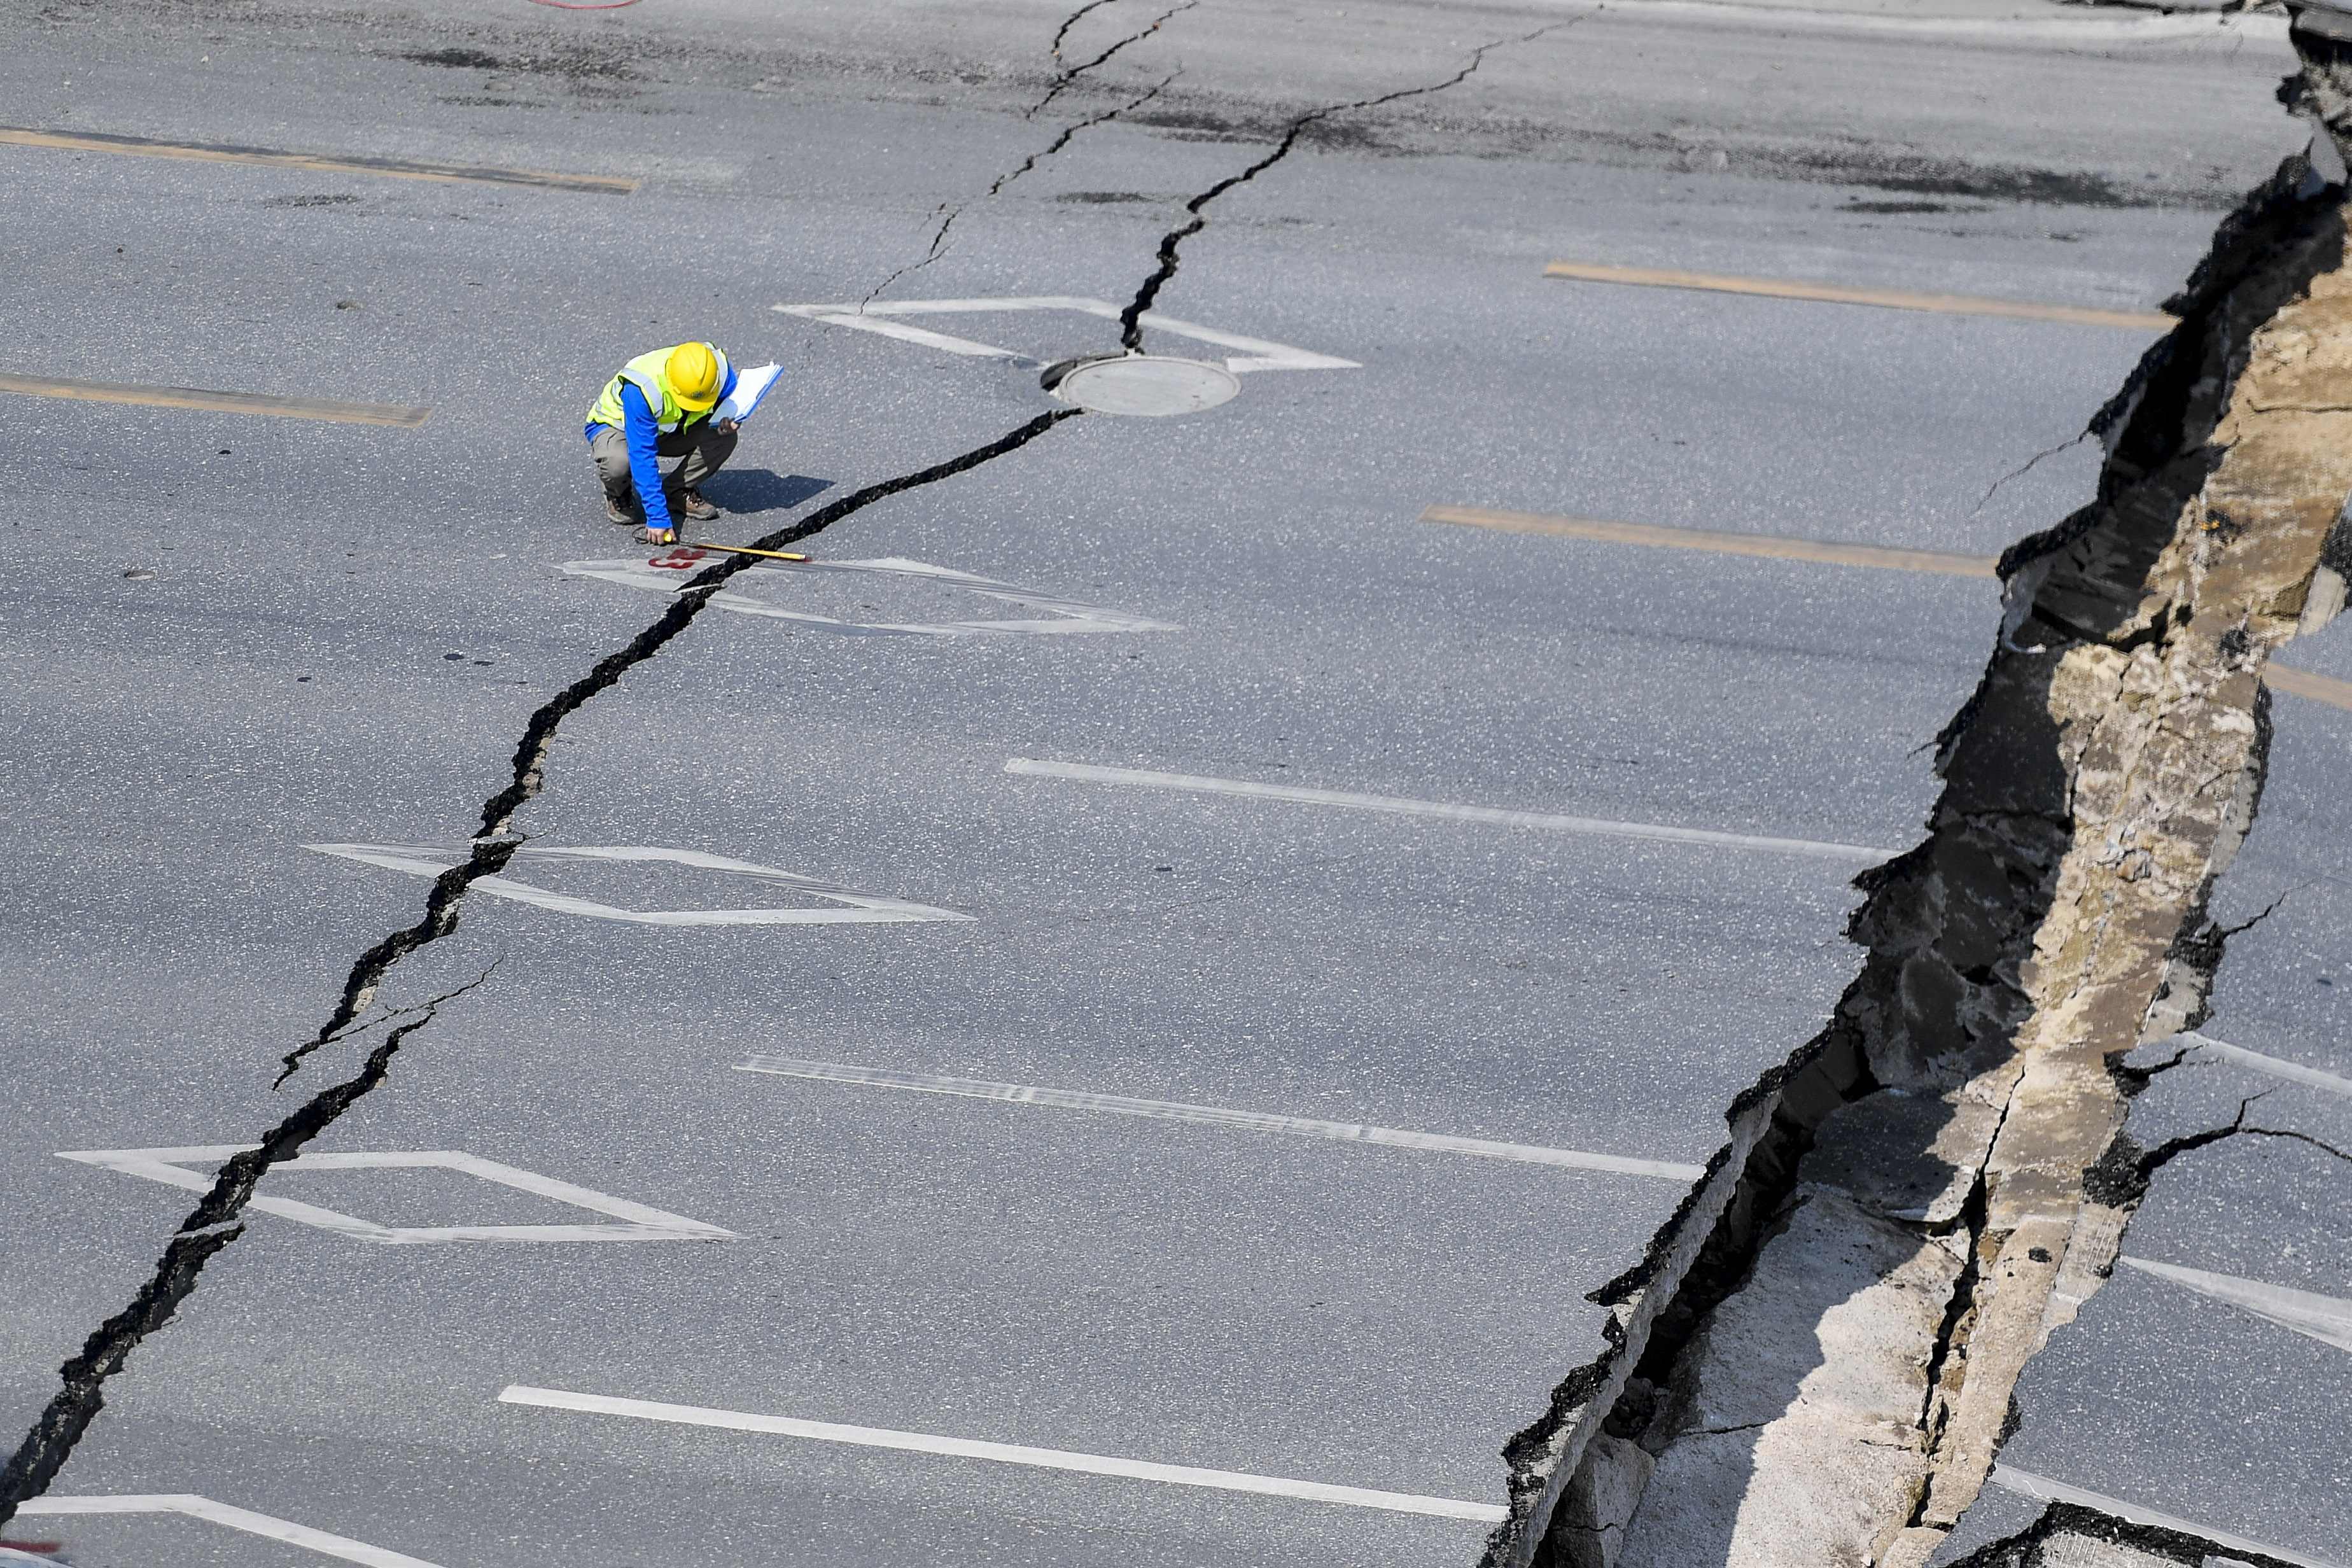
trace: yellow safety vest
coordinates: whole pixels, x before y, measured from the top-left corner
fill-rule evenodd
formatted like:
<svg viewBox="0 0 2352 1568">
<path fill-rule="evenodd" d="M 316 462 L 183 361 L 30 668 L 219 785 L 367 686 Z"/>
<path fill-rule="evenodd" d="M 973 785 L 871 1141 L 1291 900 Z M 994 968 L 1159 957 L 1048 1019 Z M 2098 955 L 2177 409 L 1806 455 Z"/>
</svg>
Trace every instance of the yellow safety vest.
<svg viewBox="0 0 2352 1568">
<path fill-rule="evenodd" d="M 606 384 L 587 415 L 588 423 L 605 425 L 617 431 L 625 431 L 626 414 L 621 400 L 624 383 L 636 384 L 655 416 L 659 431 L 667 435 L 709 416 L 709 410 L 692 412 L 682 409 L 666 378 L 666 362 L 676 346 L 652 351 L 631 359 Z M 719 386 L 724 388 L 730 372 L 728 360 L 716 345 L 707 344 L 717 365 Z"/>
</svg>

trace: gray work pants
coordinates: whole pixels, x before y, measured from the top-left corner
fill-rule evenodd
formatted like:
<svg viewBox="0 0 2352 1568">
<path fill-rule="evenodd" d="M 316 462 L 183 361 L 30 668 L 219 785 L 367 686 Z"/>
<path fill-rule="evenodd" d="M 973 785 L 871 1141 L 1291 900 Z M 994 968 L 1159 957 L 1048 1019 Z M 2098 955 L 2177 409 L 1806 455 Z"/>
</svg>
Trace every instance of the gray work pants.
<svg viewBox="0 0 2352 1568">
<path fill-rule="evenodd" d="M 683 458 L 682 461 L 662 479 L 665 496 L 675 516 L 683 491 L 697 489 L 725 464 L 737 444 L 737 434 L 718 432 L 711 421 L 706 420 L 673 432 L 656 436 L 656 458 Z M 600 424 L 588 445 L 606 496 L 618 505 L 638 510 L 625 437 L 620 430 Z"/>
</svg>

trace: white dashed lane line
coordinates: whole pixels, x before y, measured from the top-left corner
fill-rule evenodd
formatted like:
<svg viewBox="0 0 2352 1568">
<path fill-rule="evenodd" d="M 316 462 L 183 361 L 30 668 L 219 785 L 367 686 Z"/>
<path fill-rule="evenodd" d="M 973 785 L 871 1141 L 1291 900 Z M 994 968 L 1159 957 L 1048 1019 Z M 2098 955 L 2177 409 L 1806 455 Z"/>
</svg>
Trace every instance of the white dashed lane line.
<svg viewBox="0 0 2352 1568">
<path fill-rule="evenodd" d="M 2227 1304 L 2337 1349 L 2352 1353 L 2352 1302 L 2324 1295 L 2213 1272 L 2125 1255 L 2118 1262 Z"/>
<path fill-rule="evenodd" d="M 2252 1071 L 2347 1099 L 2352 1099 L 2352 1080 L 2341 1077 L 2207 1037 L 2195 1031 L 2186 1031 L 2171 1038 L 2176 1041 L 2184 1042 L 2216 1058 Z"/>
<path fill-rule="evenodd" d="M 756 1055 L 737 1065 L 738 1071 L 1138 1117 L 1335 1141 L 1451 1152 L 1496 1160 L 1634 1175 L 1689 1183 L 1705 1174 L 1702 1167 L 1683 1163 L 1147 1099 Z"/>
<path fill-rule="evenodd" d="M 1891 858 L 1897 851 L 1885 848 L 1420 800 L 1410 798 L 1134 769 L 1013 757 L 1003 765 L 1004 773 L 1196 794 L 1217 795 L 1540 830 L 1794 855 L 1873 864 Z"/>
<path fill-rule="evenodd" d="M 1011 1464 L 1488 1523 L 1502 1521 L 1506 1509 L 1495 1504 L 1003 1443 L 511 1384 L 499 1394 L 500 1403 L 625 1416 L 652 1421 L 769 1434 L 863 1447 Z"/>
</svg>

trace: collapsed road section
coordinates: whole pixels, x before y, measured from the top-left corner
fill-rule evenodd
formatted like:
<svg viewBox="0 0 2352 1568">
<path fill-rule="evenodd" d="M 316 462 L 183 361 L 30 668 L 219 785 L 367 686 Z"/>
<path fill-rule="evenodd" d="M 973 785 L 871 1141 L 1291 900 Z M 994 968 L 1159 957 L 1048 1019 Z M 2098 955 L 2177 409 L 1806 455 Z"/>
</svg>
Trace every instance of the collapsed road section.
<svg viewBox="0 0 2352 1568">
<path fill-rule="evenodd" d="M 2257 810 L 2271 731 L 2261 675 L 2273 650 L 2341 608 L 2344 579 L 2323 561 L 2352 487 L 2352 300 L 2342 159 L 2323 133 L 2233 213 L 2170 310 L 2180 320 L 2092 423 L 2106 451 L 2095 501 L 2001 558 L 2008 615 L 1979 688 L 1937 742 L 1942 791 L 1919 847 L 1856 879 L 1866 897 L 1848 927 L 1866 959 L 1824 1030 L 1730 1108 L 1730 1140 L 1637 1267 L 1591 1297 L 1611 1310 L 1607 1352 L 1562 1383 L 1548 1413 L 1509 1445 L 1511 1513 L 1488 1543 L 1486 1568 L 1924 1567 L 1990 1479 L 2024 1365 L 2110 1273 L 2140 1189 L 2102 1179 L 2122 1136 L 2131 1049 L 2195 1026 L 2223 944 L 2206 905 Z M 2064 1561 L 2064 1541 L 2122 1539 L 2055 1512 L 1982 1561 L 2022 1565 Z M 2343 47 L 2301 39 L 2305 97 L 2340 135 Z"/>
</svg>

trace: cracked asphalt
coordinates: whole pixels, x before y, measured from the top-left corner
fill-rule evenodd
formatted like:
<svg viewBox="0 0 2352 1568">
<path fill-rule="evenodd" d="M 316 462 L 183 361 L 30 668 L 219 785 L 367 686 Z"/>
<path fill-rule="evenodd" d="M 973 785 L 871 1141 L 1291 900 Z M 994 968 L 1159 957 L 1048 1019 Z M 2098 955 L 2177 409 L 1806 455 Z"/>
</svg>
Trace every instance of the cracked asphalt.
<svg viewBox="0 0 2352 1568">
<path fill-rule="evenodd" d="M 379 1245 L 262 1212 L 112 1380 L 55 1494 L 194 1494 L 437 1563 L 1472 1562 L 1479 1522 L 497 1403 L 513 1384 L 1499 1504 L 1502 1443 L 1600 1343 L 1588 1290 L 1627 1267 L 1683 1191 L 1675 1180 L 734 1070 L 753 1055 L 1266 1112 L 1690 1165 L 1707 1159 L 1730 1097 L 1813 1031 L 1853 970 L 1843 868 L 1821 859 L 1006 774 L 1018 757 L 1896 849 L 1914 842 L 1934 784 L 1921 749 L 1971 689 L 1997 615 L 1993 584 L 1420 525 L 1424 505 L 1456 504 L 1987 553 L 2080 504 L 2096 459 L 2079 447 L 1978 498 L 2107 398 L 2144 344 L 2133 332 L 1544 280 L 1559 258 L 2152 310 L 2200 253 L 2219 212 L 2303 139 L 2270 100 L 2289 57 L 2274 25 L 1950 0 L 1932 10 L 1628 4 L 1495 52 L 1458 88 L 1318 124 L 1290 157 L 1211 205 L 1154 308 L 1359 367 L 1251 372 L 1234 402 L 1190 420 L 1068 419 L 1018 450 L 855 512 L 808 543 L 820 561 L 915 560 L 1172 627 L 1059 636 L 845 635 L 1032 613 L 901 574 L 740 573 L 730 587 L 835 626 L 714 609 L 564 721 L 516 824 L 534 845 L 696 850 L 971 918 L 898 923 L 649 926 L 473 894 L 457 930 L 389 972 L 386 1005 L 457 991 L 312 1149 L 458 1152 L 731 1232 L 735 1239 Z M 429 882 L 303 845 L 467 847 L 532 713 L 663 614 L 661 595 L 560 568 L 635 556 L 596 507 L 579 412 L 628 353 L 692 335 L 786 374 L 710 493 L 747 544 L 867 487 L 973 451 L 1050 411 L 1031 369 L 775 312 L 774 304 L 854 301 L 954 234 L 884 300 L 1064 296 L 1129 303 L 1191 199 L 1263 158 L 1303 114 L 1446 79 L 1475 46 L 1585 15 L 1570 5 L 1193 6 L 1024 117 L 1064 71 L 1150 25 L 1160 5 L 1071 7 L 652 1 L 604 15 L 431 0 L 370 7 L 55 1 L 0 18 L 8 122 L 48 131 L 627 176 L 628 196 L 0 144 L 10 209 L 6 374 L 431 406 L 417 430 L 5 396 L 0 437 L 16 563 L 0 593 L 8 1038 L 0 1415 L 29 1430 L 71 1355 L 154 1271 L 190 1195 L 57 1153 L 248 1143 L 362 1064 L 383 1031 L 328 1046 L 276 1091 L 279 1058 L 320 1031 L 361 953 L 420 918 Z M 2120 1272 L 2026 1373 L 2006 1464 L 2330 1563 L 2352 1563 L 2352 1364 L 2344 1350 L 2145 1272 Z M 2232 937 L 2206 1036 L 2349 1079 L 2345 710 L 2283 696 L 2263 815 L 2214 907 Z M 2158 1171 L 2126 1256 L 2352 1299 L 2352 1172 L 2308 1144 L 2232 1138 Z M 598 1217 L 541 1193 L 431 1168 L 275 1173 L 257 1190 L 396 1226 L 567 1225 Z M 2151 1148 L 2236 1113 L 2352 1147 L 2352 1100 L 2213 1058 L 2156 1078 L 2131 1124 Z M 175 1518 L 25 1515 L 0 1531 L 81 1564 L 257 1560 L 253 1538 Z M 509 868 L 528 884 L 638 911 L 793 904 L 791 893 L 691 864 L 603 861 Z M 1118 322 L 1068 311 L 923 319 L 1041 361 L 1118 348 Z M 975 200 L 1068 124 L 1132 100 L 1181 68 L 1154 98 Z M 2292 649 L 2302 668 L 2352 679 L 2340 628 Z M 1213 352 L 1145 324 L 1154 353 Z"/>
</svg>

